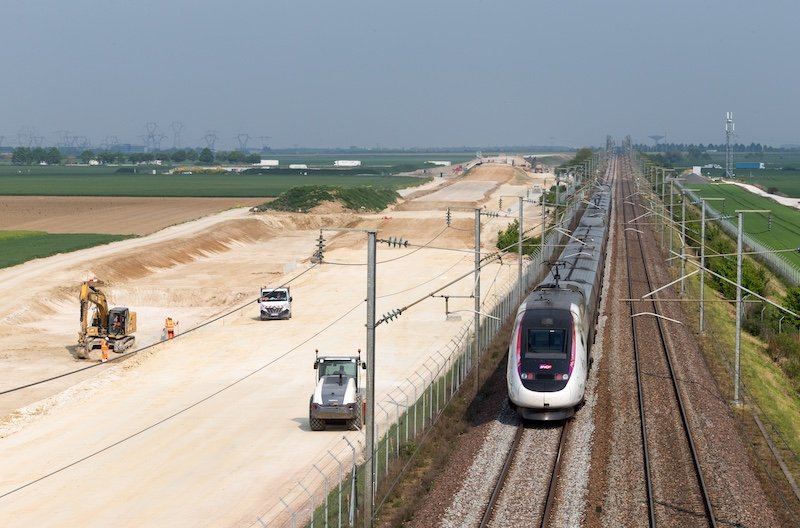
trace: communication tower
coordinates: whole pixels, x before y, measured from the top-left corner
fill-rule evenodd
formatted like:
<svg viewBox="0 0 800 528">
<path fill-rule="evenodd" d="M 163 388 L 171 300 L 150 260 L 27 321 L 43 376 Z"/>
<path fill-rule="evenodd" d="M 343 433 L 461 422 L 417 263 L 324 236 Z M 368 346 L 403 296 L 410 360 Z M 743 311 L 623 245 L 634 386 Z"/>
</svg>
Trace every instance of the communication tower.
<svg viewBox="0 0 800 528">
<path fill-rule="evenodd" d="M 731 137 L 733 136 L 735 128 L 732 112 L 727 112 L 726 115 L 725 127 L 726 137 L 726 169 L 725 178 L 734 178 L 735 176 L 734 172 L 733 155 L 731 144 Z"/>
<path fill-rule="evenodd" d="M 181 142 L 180 138 L 181 132 L 183 128 L 183 123 L 179 121 L 173 121 L 171 124 L 171 128 L 173 132 L 173 148 L 177 149 L 181 148 Z"/>
</svg>

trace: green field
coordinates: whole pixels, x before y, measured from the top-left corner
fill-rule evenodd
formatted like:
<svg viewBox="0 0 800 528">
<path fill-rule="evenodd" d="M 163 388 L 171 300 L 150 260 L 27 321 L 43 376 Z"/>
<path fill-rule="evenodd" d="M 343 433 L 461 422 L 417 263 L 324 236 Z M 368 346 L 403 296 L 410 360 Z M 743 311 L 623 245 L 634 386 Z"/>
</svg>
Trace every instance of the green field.
<svg viewBox="0 0 800 528">
<path fill-rule="evenodd" d="M 769 215 L 752 213 L 744 215 L 744 227 L 743 231 L 755 239 L 776 250 L 800 247 L 800 210 L 782 205 L 770 199 L 756 195 L 740 187 L 730 184 L 707 184 L 691 186 L 699 190 L 698 195 L 704 198 L 722 198 L 726 200 L 720 204 L 708 202 L 709 206 L 727 215 L 734 215 L 736 210 L 772 210 L 771 229 Z M 781 256 L 800 268 L 800 254 L 793 252 L 781 253 Z M 738 220 L 734 218 L 731 220 L 735 226 Z"/>
<path fill-rule="evenodd" d="M 800 151 L 791 151 L 787 152 L 739 153 L 734 153 L 734 162 L 765 162 L 765 169 L 735 169 L 734 173 L 737 181 L 758 186 L 766 190 L 772 188 L 777 189 L 777 193 L 785 196 L 800 198 Z M 701 166 L 712 163 L 725 167 L 725 152 L 720 152 L 710 153 L 710 159 L 696 160 L 688 160 L 677 168 L 689 168 L 694 165 Z M 725 169 L 703 169 L 703 175 L 711 177 L 724 177 Z"/>
<path fill-rule="evenodd" d="M 37 258 L 41 258 L 96 246 L 132 237 L 128 235 L 80 234 L 49 234 L 44 232 L 30 231 L 0 231 L 0 268 L 10 267 Z"/>
<path fill-rule="evenodd" d="M 765 163 L 766 169 L 800 170 L 800 150 L 793 151 L 771 152 L 733 152 L 734 163 L 739 162 L 761 162 Z M 698 165 L 703 165 L 707 163 L 715 163 L 725 167 L 725 152 L 723 151 L 709 153 L 708 157 L 701 159 L 688 159 L 685 166 Z"/>
<path fill-rule="evenodd" d="M 394 190 L 419 185 L 427 180 L 419 178 L 398 176 L 360 175 L 345 171 L 341 174 L 331 175 L 297 174 L 261 175 L 229 173 L 221 174 L 182 174 L 122 173 L 116 172 L 119 167 L 88 167 L 36 166 L 32 167 L 0 166 L 0 195 L 53 196 L 117 196 L 140 197 L 275 197 L 293 187 L 309 185 L 339 186 L 343 187 L 372 186 Z"/>
</svg>

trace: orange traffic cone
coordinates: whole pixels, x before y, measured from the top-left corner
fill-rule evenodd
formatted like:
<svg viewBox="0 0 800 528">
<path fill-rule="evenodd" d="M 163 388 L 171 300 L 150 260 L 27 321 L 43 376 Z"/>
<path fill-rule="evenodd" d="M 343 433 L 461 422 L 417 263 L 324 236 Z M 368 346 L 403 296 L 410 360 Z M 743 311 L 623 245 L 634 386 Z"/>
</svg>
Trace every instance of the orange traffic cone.
<svg viewBox="0 0 800 528">
<path fill-rule="evenodd" d="M 108 361 L 108 351 L 109 349 L 107 340 L 103 340 L 101 344 L 101 362 L 105 362 Z"/>
</svg>

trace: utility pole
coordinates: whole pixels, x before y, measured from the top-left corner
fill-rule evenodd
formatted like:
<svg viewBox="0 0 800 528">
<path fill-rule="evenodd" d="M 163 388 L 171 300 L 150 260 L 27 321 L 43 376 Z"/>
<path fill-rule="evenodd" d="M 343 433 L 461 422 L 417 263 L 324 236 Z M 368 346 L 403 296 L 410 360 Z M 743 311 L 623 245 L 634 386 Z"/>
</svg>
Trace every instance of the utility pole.
<svg viewBox="0 0 800 528">
<path fill-rule="evenodd" d="M 684 277 L 685 273 L 686 241 L 686 194 L 690 192 L 698 192 L 698 189 L 692 189 L 684 188 L 681 190 L 682 198 L 682 211 L 681 234 L 681 265 L 680 274 L 681 278 L 680 287 L 680 293 L 681 295 L 685 294 L 685 282 Z"/>
<path fill-rule="evenodd" d="M 522 263 L 523 259 L 523 206 L 524 200 L 522 196 L 519 196 L 519 226 L 518 249 L 519 253 L 518 258 L 518 303 L 521 303 L 525 289 L 522 283 L 522 279 L 523 275 L 522 271 L 523 267 Z"/>
<path fill-rule="evenodd" d="M 731 144 L 731 138 L 734 134 L 735 126 L 733 119 L 733 112 L 727 112 L 726 115 L 725 127 L 726 137 L 726 178 L 735 178 L 733 160 L 733 154 Z"/>
<path fill-rule="evenodd" d="M 476 395 L 479 389 L 480 377 L 480 259 L 480 216 L 481 212 L 480 208 L 475 208 L 475 239 L 474 272 L 475 276 L 474 287 L 474 318 L 476 367 Z"/>
<path fill-rule="evenodd" d="M 705 264 L 705 238 L 706 210 L 706 201 L 711 200 L 720 200 L 724 201 L 724 198 L 700 198 L 701 206 L 701 256 L 700 265 L 700 296 L 699 319 L 699 332 L 702 336 L 704 333 L 704 286 Z"/>
<path fill-rule="evenodd" d="M 367 341 L 366 345 L 367 357 L 367 403 L 366 450 L 368 457 L 365 479 L 364 501 L 365 505 L 364 524 L 365 528 L 372 528 L 374 501 L 374 489 L 375 475 L 377 466 L 375 458 L 375 427 L 374 423 L 375 409 L 375 315 L 376 283 L 376 231 L 369 230 L 368 235 L 367 311 Z"/>
</svg>

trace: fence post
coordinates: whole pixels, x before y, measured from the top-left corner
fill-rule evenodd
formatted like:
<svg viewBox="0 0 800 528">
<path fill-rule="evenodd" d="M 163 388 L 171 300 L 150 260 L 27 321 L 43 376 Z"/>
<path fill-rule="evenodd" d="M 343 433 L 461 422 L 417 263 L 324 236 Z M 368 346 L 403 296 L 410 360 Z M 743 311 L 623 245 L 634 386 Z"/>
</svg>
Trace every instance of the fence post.
<svg viewBox="0 0 800 528">
<path fill-rule="evenodd" d="M 405 412 L 406 419 L 405 420 L 405 443 L 408 443 L 409 433 L 409 422 L 410 414 L 411 410 L 408 401 L 408 394 L 402 388 L 399 384 L 397 388 L 404 394 L 405 400 L 406 411 Z"/>
<path fill-rule="evenodd" d="M 423 418 L 422 427 L 422 431 L 424 431 L 426 426 L 426 399 L 427 389 L 425 385 L 425 379 L 419 373 L 415 371 L 414 374 L 422 380 L 422 386 L 423 386 L 421 398 L 422 400 L 422 414 Z"/>
<path fill-rule="evenodd" d="M 428 367 L 426 363 L 423 363 L 422 366 L 428 371 L 431 376 L 430 382 L 428 386 L 429 386 L 430 390 L 429 405 L 429 419 L 431 426 L 433 423 L 433 407 L 434 385 L 434 380 L 433 371 Z"/>
<path fill-rule="evenodd" d="M 417 435 L 417 414 L 418 400 L 419 402 L 416 384 L 412 382 L 409 378 L 405 378 L 414 388 L 414 437 L 416 441 Z"/>
<path fill-rule="evenodd" d="M 396 416 L 396 450 L 395 448 L 396 454 L 396 459 L 399 459 L 399 432 L 400 428 L 399 405 L 401 405 L 397 403 L 391 395 L 387 395 L 387 396 L 395 406 Z"/>
<path fill-rule="evenodd" d="M 291 520 L 291 524 L 292 528 L 295 528 L 295 513 L 290 507 L 284 500 L 283 498 L 279 498 L 281 502 L 288 511 L 289 509 Z"/>
<path fill-rule="evenodd" d="M 390 440 L 389 433 L 391 425 L 390 421 L 389 414 L 384 407 L 380 402 L 376 402 L 377 404 L 386 416 L 386 421 L 385 442 L 385 453 L 386 451 L 385 460 L 385 470 L 384 475 L 387 476 L 388 474 L 389 448 L 389 444 Z M 378 435 L 378 439 L 380 439 L 380 435 Z"/>
<path fill-rule="evenodd" d="M 314 528 L 314 518 L 315 508 L 313 495 L 308 490 L 302 483 L 298 481 L 297 483 L 306 493 L 309 497 L 310 503 L 310 513 L 311 513 L 310 517 L 311 519 L 310 524 L 310 528 Z"/>
<path fill-rule="evenodd" d="M 349 519 L 349 526 L 352 527 L 355 525 L 355 519 L 357 495 L 357 476 L 356 453 L 356 449 L 344 435 L 343 438 L 351 448 L 352 452 L 352 464 L 351 487 L 350 496 Z M 370 500 L 370 498 L 366 496 L 365 500 Z"/>
<path fill-rule="evenodd" d="M 338 466 L 338 508 L 337 512 L 338 524 L 338 528 L 341 528 L 342 499 L 343 473 L 341 461 L 328 449 L 328 454 L 335 460 Z"/>
<path fill-rule="evenodd" d="M 313 464 L 312 467 L 319 472 L 322 476 L 324 480 L 325 484 L 325 497 L 324 520 L 324 524 L 325 528 L 329 527 L 328 526 L 328 513 L 329 509 L 328 508 L 329 489 L 329 484 L 327 475 L 318 468 L 316 464 Z M 313 518 L 313 512 L 312 514 L 312 520 Z"/>
</svg>

